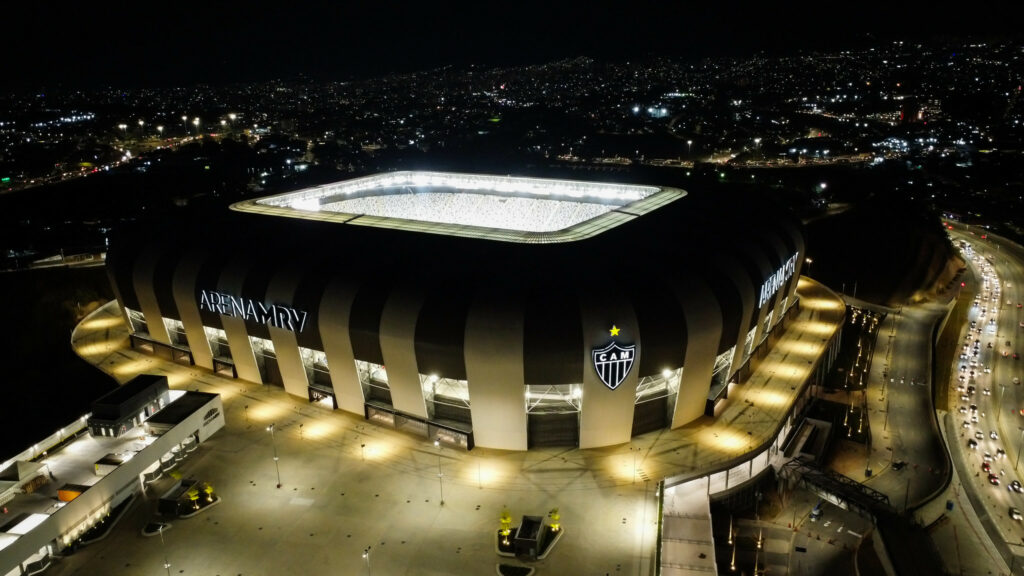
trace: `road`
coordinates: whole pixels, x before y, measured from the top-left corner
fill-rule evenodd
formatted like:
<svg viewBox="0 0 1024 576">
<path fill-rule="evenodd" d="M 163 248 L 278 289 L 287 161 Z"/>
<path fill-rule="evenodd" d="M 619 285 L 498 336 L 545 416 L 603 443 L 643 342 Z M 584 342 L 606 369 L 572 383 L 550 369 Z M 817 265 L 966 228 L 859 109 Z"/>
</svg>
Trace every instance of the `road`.
<svg viewBox="0 0 1024 576">
<path fill-rule="evenodd" d="M 938 435 L 931 398 L 931 364 L 934 326 L 946 315 L 946 303 L 930 301 L 905 305 L 900 308 L 885 308 L 846 298 L 851 304 L 887 313 L 879 327 L 866 392 L 871 434 L 870 456 L 853 466 L 845 465 L 838 471 L 887 495 L 893 507 L 899 510 L 914 506 L 932 497 L 945 481 L 942 472 L 948 461 L 945 449 Z M 904 467 L 893 466 L 893 462 L 904 462 Z M 853 393 L 854 398 L 859 404 L 858 393 Z M 867 476 L 865 468 L 871 469 L 871 475 Z"/>
<path fill-rule="evenodd" d="M 961 356 L 956 360 L 955 379 L 949 385 L 958 389 L 951 396 L 960 432 L 961 449 L 952 451 L 963 455 L 958 463 L 976 511 L 985 520 L 990 537 L 1005 544 L 1001 548 L 1014 554 L 1007 562 L 1012 565 L 1018 563 L 1017 557 L 1024 557 L 1024 524 L 1011 518 L 1010 507 L 1024 510 L 1024 494 L 1009 488 L 1012 482 L 1021 480 L 1019 461 L 1024 444 L 1024 417 L 1019 413 L 1024 404 L 1024 394 L 1019 383 L 1024 375 L 1023 364 L 1016 358 L 1021 332 L 1022 310 L 1016 306 L 1022 299 L 1021 284 L 1024 280 L 1024 251 L 1017 245 L 983 231 L 973 235 L 969 229 L 959 230 L 955 224 L 950 236 L 962 246 L 979 283 L 977 296 L 968 316 L 970 324 L 962 330 Z M 992 473 L 983 469 L 987 463 Z"/>
</svg>

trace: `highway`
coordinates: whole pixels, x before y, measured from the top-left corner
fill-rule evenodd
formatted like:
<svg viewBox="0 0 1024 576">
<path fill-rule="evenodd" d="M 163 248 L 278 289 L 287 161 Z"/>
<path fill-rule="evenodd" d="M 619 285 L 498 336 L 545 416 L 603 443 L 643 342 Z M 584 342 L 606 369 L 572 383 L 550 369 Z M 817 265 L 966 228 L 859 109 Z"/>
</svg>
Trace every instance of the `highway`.
<svg viewBox="0 0 1024 576">
<path fill-rule="evenodd" d="M 993 540 L 1003 540 L 1015 556 L 1024 556 L 1024 523 L 1011 517 L 1011 507 L 1024 511 L 1024 490 L 1014 491 L 1011 485 L 1022 480 L 1020 462 L 1024 441 L 1024 416 L 1019 412 L 1024 406 L 1024 394 L 1020 382 L 1024 372 L 1024 364 L 1019 359 L 1024 311 L 1017 305 L 1024 299 L 1021 287 L 1024 280 L 1024 248 L 981 230 L 971 230 L 952 222 L 951 237 L 959 244 L 977 279 L 978 291 L 968 315 L 968 325 L 962 329 L 960 350 L 954 364 L 950 401 L 960 433 L 960 448 L 951 453 L 965 455 L 956 462 L 966 487 L 973 493 L 972 501 L 980 517 L 988 517 L 987 527 Z"/>
</svg>

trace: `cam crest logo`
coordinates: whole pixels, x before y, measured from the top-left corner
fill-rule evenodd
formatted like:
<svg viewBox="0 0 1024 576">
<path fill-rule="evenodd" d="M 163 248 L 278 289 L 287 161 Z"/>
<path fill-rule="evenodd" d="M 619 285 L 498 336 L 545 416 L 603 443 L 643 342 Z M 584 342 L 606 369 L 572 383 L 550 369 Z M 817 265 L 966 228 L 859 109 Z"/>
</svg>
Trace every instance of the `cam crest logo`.
<svg viewBox="0 0 1024 576">
<path fill-rule="evenodd" d="M 609 389 L 614 390 L 623 382 L 630 371 L 635 357 L 635 344 L 624 347 L 613 339 L 603 348 L 593 348 L 592 353 L 593 364 L 598 377 Z M 610 333 L 613 337 L 618 335 L 620 329 L 613 325 Z"/>
</svg>

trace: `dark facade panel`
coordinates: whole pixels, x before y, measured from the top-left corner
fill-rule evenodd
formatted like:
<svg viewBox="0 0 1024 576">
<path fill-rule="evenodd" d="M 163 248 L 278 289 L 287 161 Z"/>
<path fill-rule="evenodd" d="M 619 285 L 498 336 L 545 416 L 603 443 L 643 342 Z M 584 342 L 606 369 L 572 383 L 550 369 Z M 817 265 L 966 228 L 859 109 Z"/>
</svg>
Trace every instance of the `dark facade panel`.
<svg viewBox="0 0 1024 576">
<path fill-rule="evenodd" d="M 226 268 L 228 264 L 227 258 L 221 254 L 212 254 L 202 264 L 197 275 L 194 296 L 198 305 L 202 291 L 218 291 L 219 281 L 221 274 Z M 212 328 L 223 329 L 220 314 L 215 311 L 209 310 L 199 306 L 199 310 L 203 325 Z"/>
<path fill-rule="evenodd" d="M 361 285 L 354 300 L 350 317 L 349 328 L 354 357 L 358 360 L 384 365 L 384 361 L 380 345 L 380 324 L 382 312 L 390 292 L 390 285 L 384 282 L 371 280 Z"/>
<path fill-rule="evenodd" d="M 140 252 L 145 249 L 140 242 L 132 242 L 128 239 L 118 240 L 125 233 L 115 236 L 118 248 L 108 251 L 106 262 L 109 277 L 116 286 L 123 300 L 122 304 L 126 307 L 134 310 L 141 311 L 141 306 L 134 288 L 133 273 Z"/>
<path fill-rule="evenodd" d="M 267 289 L 274 274 L 280 271 L 278 268 L 264 263 L 250 262 L 246 262 L 246 272 L 242 287 L 241 294 L 235 295 L 267 305 L 272 304 L 280 304 L 291 305 L 286 302 L 270 302 L 267 298 Z M 252 319 L 247 319 L 245 323 L 249 335 L 268 340 L 271 338 L 268 326 Z"/>
<path fill-rule="evenodd" d="M 527 298 L 524 316 L 524 374 L 526 384 L 570 384 L 582 382 L 583 374 L 583 339 L 579 299 L 576 294 L 556 285 L 542 285 L 536 287 Z"/>
<path fill-rule="evenodd" d="M 173 249 L 165 251 L 157 261 L 154 271 L 153 286 L 158 305 L 164 317 L 180 320 L 180 315 L 173 294 L 173 280 L 175 271 L 181 256 L 178 251 Z"/>
<path fill-rule="evenodd" d="M 422 304 L 415 331 L 415 343 L 417 362 L 420 373 L 462 380 L 466 379 L 464 344 L 467 313 L 472 300 L 470 290 L 457 282 L 441 282 L 427 297 Z"/>
<path fill-rule="evenodd" d="M 637 320 L 642 349 L 639 358 L 638 373 L 640 377 L 660 374 L 665 369 L 675 370 L 683 365 L 687 343 L 687 331 L 685 315 L 671 287 L 662 282 L 633 283 L 635 290 L 630 297 Z"/>
<path fill-rule="evenodd" d="M 311 270 L 307 268 L 300 275 L 291 306 L 298 310 L 306 312 L 306 319 L 305 328 L 296 335 L 298 345 L 310 349 L 324 351 L 319 324 L 320 306 L 328 283 L 330 279 L 330 274 L 321 270 Z"/>
</svg>

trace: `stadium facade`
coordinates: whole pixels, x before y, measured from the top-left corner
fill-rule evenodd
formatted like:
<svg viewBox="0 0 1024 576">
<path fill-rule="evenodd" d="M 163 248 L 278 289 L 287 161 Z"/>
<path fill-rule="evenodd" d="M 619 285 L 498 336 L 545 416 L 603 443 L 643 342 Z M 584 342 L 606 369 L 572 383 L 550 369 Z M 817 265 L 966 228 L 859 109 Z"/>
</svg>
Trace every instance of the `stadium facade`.
<svg viewBox="0 0 1024 576">
<path fill-rule="evenodd" d="M 449 444 L 516 450 L 555 445 L 588 448 L 621 444 L 644 432 L 681 426 L 714 412 L 733 382 L 742 381 L 773 341 L 793 308 L 805 247 L 799 223 L 770 202 L 751 194 L 698 194 L 665 187 L 448 173 L 395 172 L 350 180 L 235 204 L 231 210 L 199 211 L 121 230 L 108 253 L 108 271 L 135 348 L 252 382 L 280 386 L 295 395 Z"/>
</svg>

